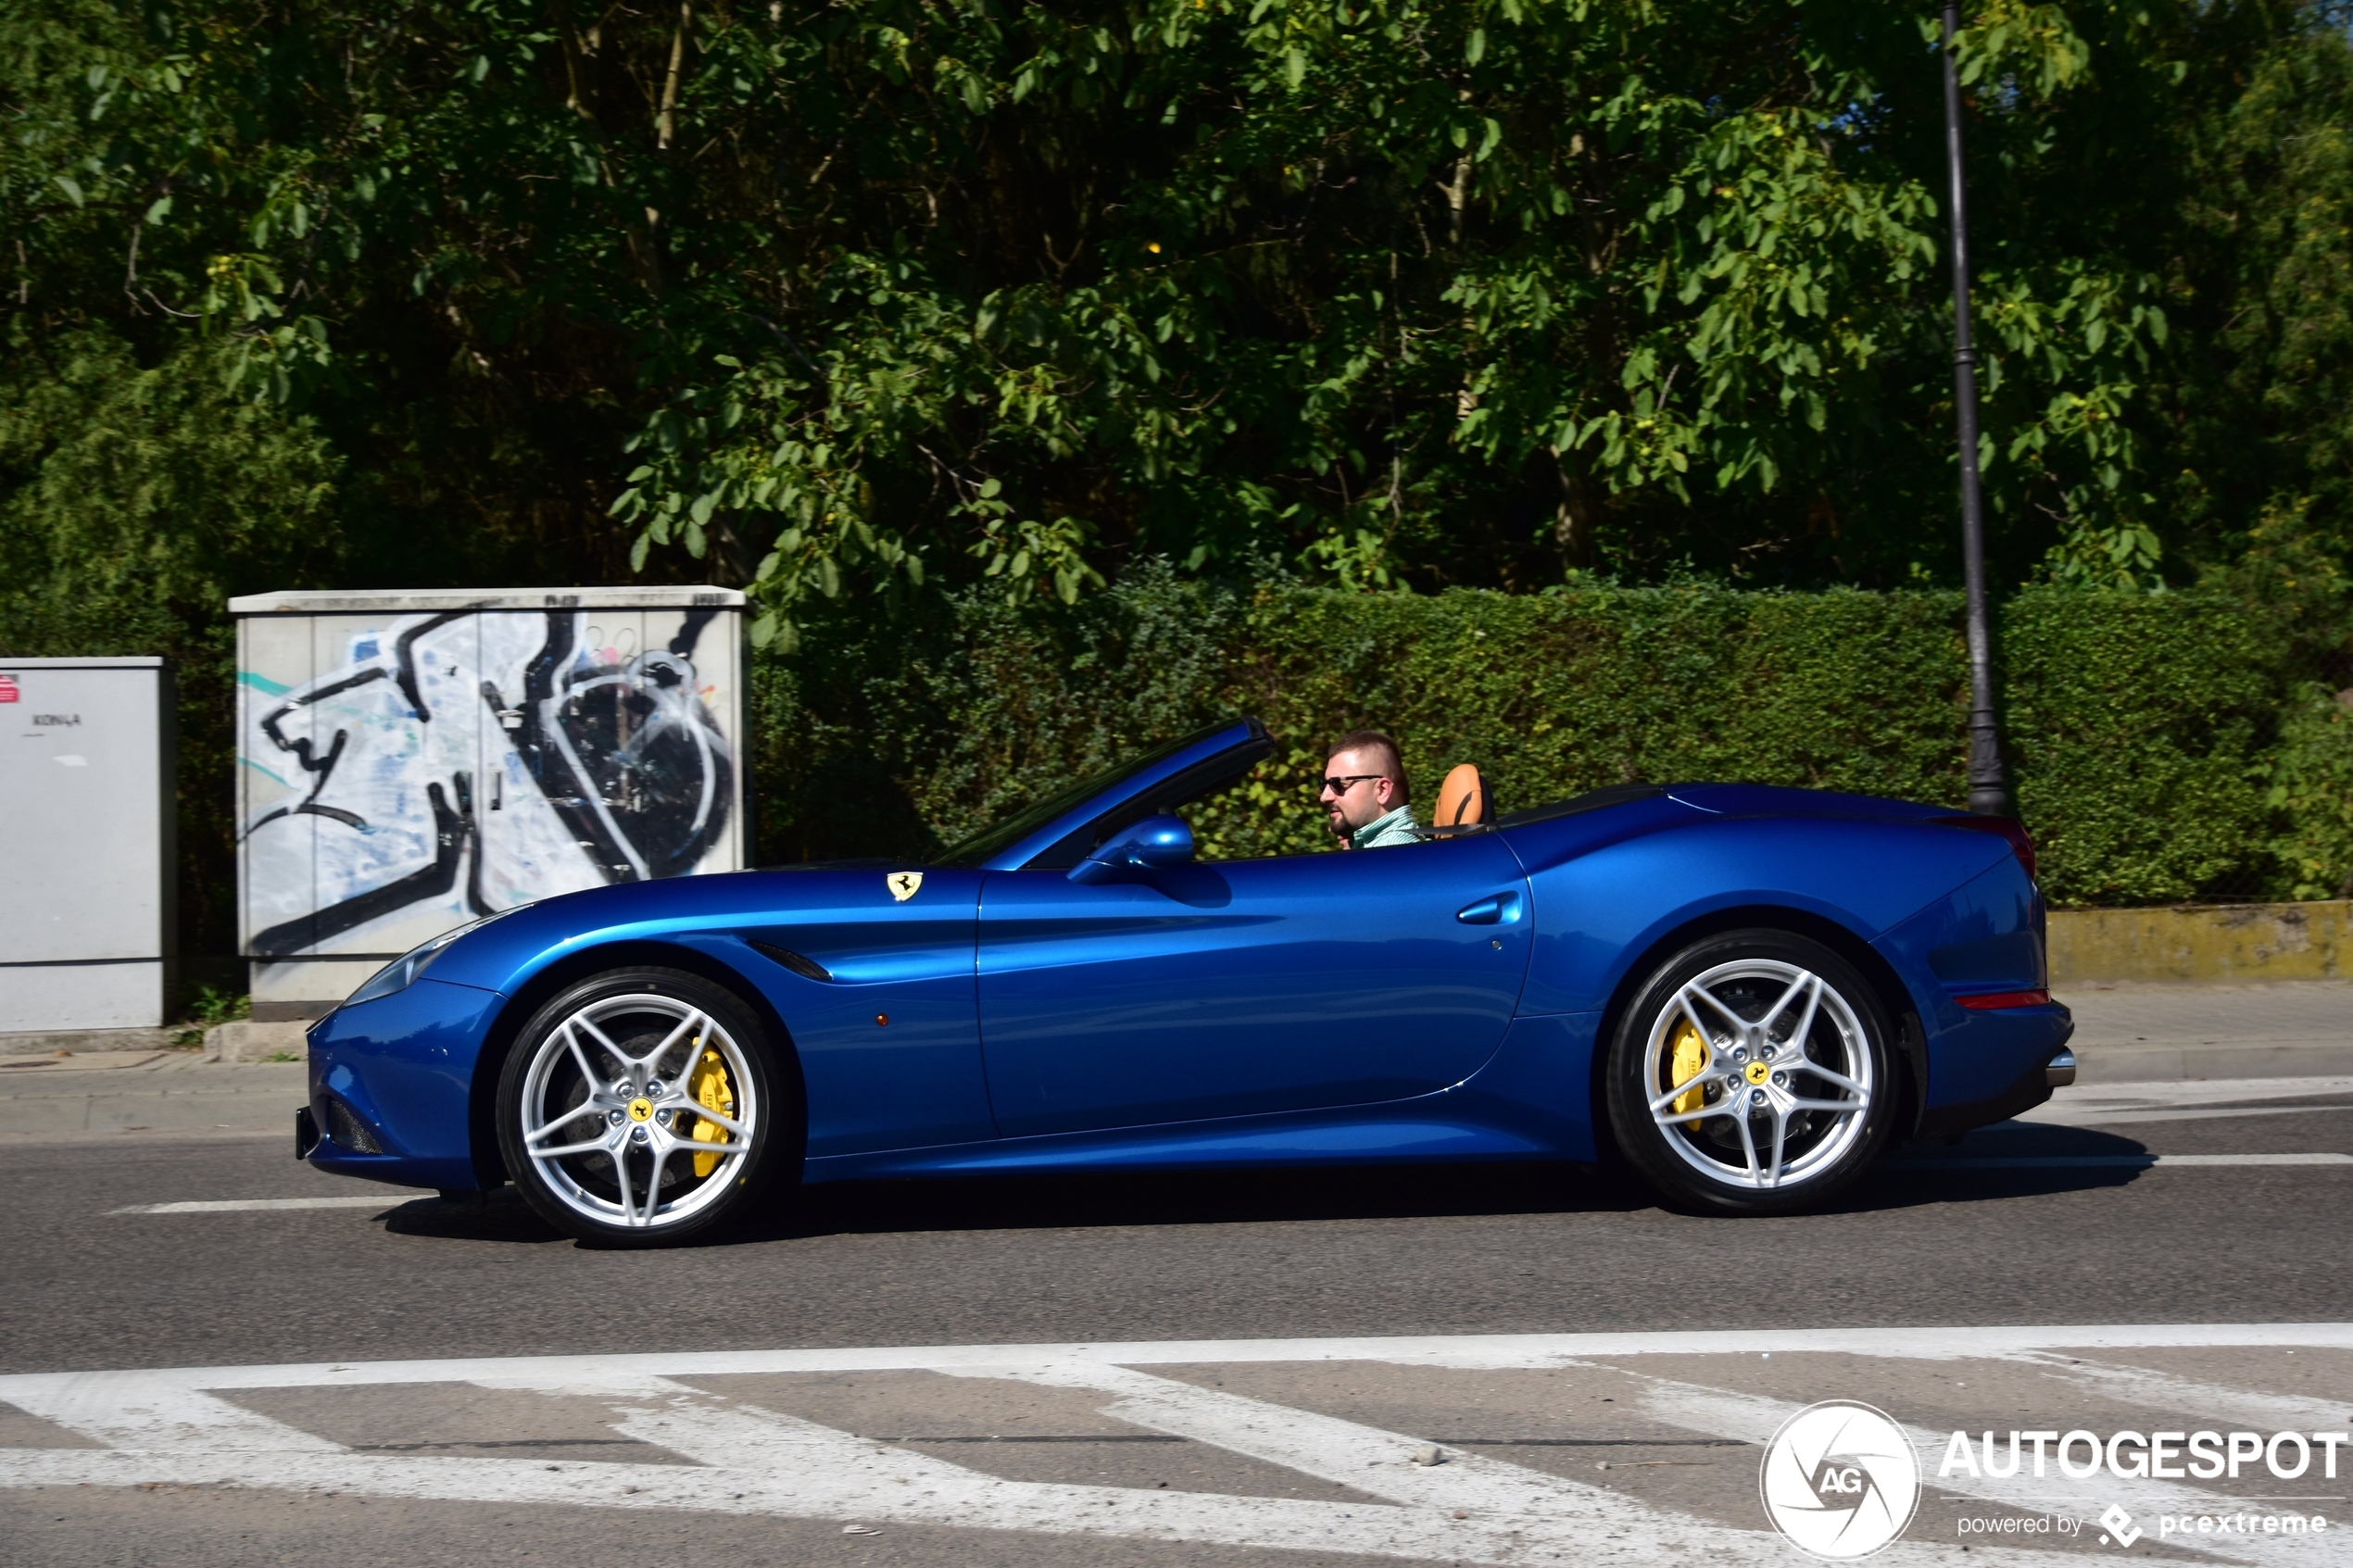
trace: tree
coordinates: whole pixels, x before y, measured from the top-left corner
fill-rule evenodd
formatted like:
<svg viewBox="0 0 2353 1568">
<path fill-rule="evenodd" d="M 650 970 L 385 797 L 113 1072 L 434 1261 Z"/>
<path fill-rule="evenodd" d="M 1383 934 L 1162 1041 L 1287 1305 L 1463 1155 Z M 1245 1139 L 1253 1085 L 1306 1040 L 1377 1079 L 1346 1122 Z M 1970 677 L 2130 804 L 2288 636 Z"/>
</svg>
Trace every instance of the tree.
<svg viewBox="0 0 2353 1568">
<path fill-rule="evenodd" d="M 581 9 L 570 0 L 425 0 L 389 9 L 337 0 L 37 0 L 0 18 L 8 126 L 0 190 L 18 243 L 11 327 L 20 345 L 102 332 L 151 369 L 206 344 L 228 387 L 315 433 L 334 470 L 333 575 L 346 583 L 691 573 L 755 583 L 774 633 L 813 596 L 901 595 L 960 580 L 1070 597 L 1142 554 L 1199 571 L 1291 571 L 1350 584 L 1540 586 L 1582 569 L 1645 578 L 1683 569 L 1792 584 L 1944 580 L 1952 571 L 1935 73 L 1926 19 L 1856 0 L 1528 4 L 1476 0 L 1148 0 L 1050 8 L 950 0 Z M 2175 245 L 2189 183 L 2237 164 L 2189 156 L 2261 69 L 2268 51 L 2310 51 L 2319 23 L 2251 6 L 1990 3 L 1964 33 L 1989 365 L 1988 477 L 2000 571 L 2149 580 L 2247 521 L 2237 495 L 2189 530 L 2175 523 L 2183 279 L 2238 264 L 2239 240 Z"/>
</svg>

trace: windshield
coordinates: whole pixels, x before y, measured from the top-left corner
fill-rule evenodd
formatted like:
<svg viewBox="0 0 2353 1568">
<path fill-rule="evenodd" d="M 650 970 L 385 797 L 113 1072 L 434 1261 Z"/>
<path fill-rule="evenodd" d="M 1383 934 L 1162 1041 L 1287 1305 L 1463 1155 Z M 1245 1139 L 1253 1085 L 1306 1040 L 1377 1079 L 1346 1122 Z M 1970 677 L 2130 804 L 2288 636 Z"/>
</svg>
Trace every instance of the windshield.
<svg viewBox="0 0 2353 1568">
<path fill-rule="evenodd" d="M 1235 721 L 1228 720 L 1172 741 L 1096 774 L 997 823 L 945 851 L 931 863 L 944 867 L 977 867 L 1093 797 L 1113 788 L 1123 779 L 1160 762 L 1229 728 Z"/>
</svg>

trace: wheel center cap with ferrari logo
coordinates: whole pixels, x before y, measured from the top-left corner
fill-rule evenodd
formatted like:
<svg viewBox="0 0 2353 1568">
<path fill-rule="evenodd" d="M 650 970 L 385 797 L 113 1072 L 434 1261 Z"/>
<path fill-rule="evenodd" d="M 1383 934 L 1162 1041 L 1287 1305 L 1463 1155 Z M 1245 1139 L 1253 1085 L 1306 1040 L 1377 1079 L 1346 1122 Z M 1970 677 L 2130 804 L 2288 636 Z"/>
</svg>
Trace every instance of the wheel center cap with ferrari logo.
<svg viewBox="0 0 2353 1568">
<path fill-rule="evenodd" d="M 1748 1083 L 1754 1085 L 1763 1085 L 1770 1076 L 1770 1069 L 1768 1063 L 1760 1060 L 1748 1063 L 1744 1070 L 1744 1075 Z"/>
<path fill-rule="evenodd" d="M 650 1121 L 654 1113 L 653 1102 L 648 1098 L 641 1096 L 630 1100 L 626 1107 L 627 1114 L 633 1122 L 643 1123 Z"/>
</svg>

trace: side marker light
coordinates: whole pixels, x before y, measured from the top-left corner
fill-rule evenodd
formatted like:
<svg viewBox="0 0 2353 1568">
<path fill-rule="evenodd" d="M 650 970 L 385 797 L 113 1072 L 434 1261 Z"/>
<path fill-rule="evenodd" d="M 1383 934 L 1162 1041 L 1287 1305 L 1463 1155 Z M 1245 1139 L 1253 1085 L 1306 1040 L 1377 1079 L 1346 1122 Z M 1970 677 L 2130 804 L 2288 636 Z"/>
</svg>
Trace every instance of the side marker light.
<svg viewBox="0 0 2353 1568">
<path fill-rule="evenodd" d="M 1967 995 L 1959 996 L 1955 998 L 1962 1008 L 1977 1010 L 2001 1010 L 2047 1006 L 2052 999 L 2047 989 L 2030 990 Z"/>
</svg>

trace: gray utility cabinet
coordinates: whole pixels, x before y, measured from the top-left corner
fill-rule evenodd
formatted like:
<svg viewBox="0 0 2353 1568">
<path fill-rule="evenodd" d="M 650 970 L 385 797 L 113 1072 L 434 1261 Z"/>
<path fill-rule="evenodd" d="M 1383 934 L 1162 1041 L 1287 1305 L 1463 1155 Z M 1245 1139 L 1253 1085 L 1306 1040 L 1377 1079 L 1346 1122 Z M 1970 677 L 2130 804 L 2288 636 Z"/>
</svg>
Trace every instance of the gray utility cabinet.
<svg viewBox="0 0 2353 1568">
<path fill-rule="evenodd" d="M 0 659 L 0 1033 L 157 1027 L 163 1023 L 173 977 L 173 704 L 171 672 L 162 659 L 147 658 Z"/>
<path fill-rule="evenodd" d="M 230 600 L 238 625 L 240 924 L 258 1019 L 308 1017 L 325 1011 L 384 962 L 434 935 L 523 902 L 611 883 L 741 869 L 744 864 L 742 594 L 709 586 L 329 594 L 284 592 Z"/>
</svg>

